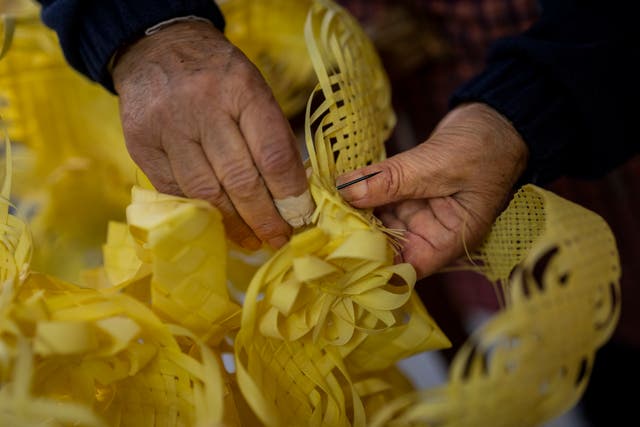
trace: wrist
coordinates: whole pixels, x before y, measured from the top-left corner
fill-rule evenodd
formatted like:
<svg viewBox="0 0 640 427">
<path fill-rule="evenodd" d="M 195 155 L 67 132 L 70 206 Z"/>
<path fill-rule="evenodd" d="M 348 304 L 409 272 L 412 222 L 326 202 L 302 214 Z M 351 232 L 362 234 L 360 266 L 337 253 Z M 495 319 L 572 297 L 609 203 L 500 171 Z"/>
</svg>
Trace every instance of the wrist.
<svg viewBox="0 0 640 427">
<path fill-rule="evenodd" d="M 136 75 L 146 67 L 150 65 L 158 65 L 163 66 L 173 64 L 180 64 L 184 66 L 201 58 L 213 54 L 208 47 L 212 41 L 226 40 L 222 32 L 215 27 L 212 23 L 204 19 L 183 19 L 166 21 L 148 29 L 144 36 L 125 46 L 113 56 L 111 73 L 116 91 L 119 93 L 130 77 Z"/>
<path fill-rule="evenodd" d="M 193 15 L 187 15 L 189 16 L 178 17 L 172 18 L 161 22 L 150 27 L 145 30 L 144 35 L 149 36 L 154 34 L 172 25 L 184 22 L 195 21 L 213 24 L 209 19 Z M 108 70 L 109 74 L 113 74 L 113 70 L 116 63 L 121 55 L 125 50 L 126 46 L 122 47 L 114 52 L 109 61 L 108 66 Z"/>
</svg>

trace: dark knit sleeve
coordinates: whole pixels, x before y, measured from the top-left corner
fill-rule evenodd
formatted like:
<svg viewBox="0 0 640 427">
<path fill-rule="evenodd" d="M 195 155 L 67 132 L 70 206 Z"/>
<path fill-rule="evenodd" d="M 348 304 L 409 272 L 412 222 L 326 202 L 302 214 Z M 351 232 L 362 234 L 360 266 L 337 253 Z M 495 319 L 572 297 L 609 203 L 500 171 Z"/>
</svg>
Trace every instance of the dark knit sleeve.
<svg viewBox="0 0 640 427">
<path fill-rule="evenodd" d="M 542 17 L 530 30 L 521 35 L 500 40 L 492 47 L 485 70 L 461 87 L 452 97 L 451 108 L 461 103 L 477 101 L 486 103 L 508 118 L 523 137 L 530 151 L 530 160 L 522 181 L 546 184 L 562 175 L 594 179 L 604 174 L 639 152 L 640 138 L 636 135 L 638 103 L 640 99 L 640 79 L 639 56 L 640 26 L 634 21 L 640 8 L 637 2 L 614 1 L 610 2 L 551 0 L 542 4 Z"/>
<path fill-rule="evenodd" d="M 213 0 L 40 0 L 42 7 L 42 21 L 56 31 L 66 58 L 71 66 L 91 79 L 99 83 L 114 93 L 113 83 L 108 68 L 109 61 L 117 49 L 142 36 L 147 28 L 172 18 L 192 15 L 210 20 L 217 28 L 224 30 L 224 18 Z"/>
</svg>

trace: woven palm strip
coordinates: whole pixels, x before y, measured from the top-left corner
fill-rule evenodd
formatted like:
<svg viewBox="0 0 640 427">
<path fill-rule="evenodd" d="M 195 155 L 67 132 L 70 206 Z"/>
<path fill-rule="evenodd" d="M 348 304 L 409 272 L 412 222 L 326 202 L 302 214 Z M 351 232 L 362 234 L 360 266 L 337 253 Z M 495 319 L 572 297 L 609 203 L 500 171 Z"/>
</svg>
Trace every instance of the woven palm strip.
<svg viewBox="0 0 640 427">
<path fill-rule="evenodd" d="M 449 382 L 443 387 L 405 396 L 381 411 L 371 425 L 378 426 L 437 425 L 442 426 L 537 426 L 569 409 L 579 400 L 587 384 L 597 350 L 609 339 L 617 323 L 620 312 L 620 263 L 613 235 L 605 221 L 596 214 L 540 188 L 528 184 L 517 193 L 508 208 L 497 220 L 487 240 L 476 255 L 478 270 L 495 282 L 504 284 L 507 306 L 477 330 L 456 356 L 451 368 Z"/>
<path fill-rule="evenodd" d="M 153 191 L 136 189 L 129 214 L 130 230 L 114 224 L 106 249 L 105 273 L 92 275 L 94 288 L 82 287 L 30 271 L 29 260 L 32 246 L 26 225 L 9 212 L 11 161 L 10 145 L 7 140 L 5 178 L 2 186 L 0 241 L 0 276 L 3 280 L 0 287 L 0 424 L 19 427 L 41 425 L 123 426 L 171 426 L 214 425 L 218 423 L 239 424 L 235 401 L 228 385 L 231 380 L 222 372 L 217 345 L 239 322 L 239 308 L 225 294 L 224 256 L 210 257 L 224 250 L 221 215 L 205 203 L 161 195 Z M 121 248 L 123 256 L 110 249 Z"/>
<path fill-rule="evenodd" d="M 389 84 L 371 43 L 350 15 L 330 1 L 314 1 L 305 23 L 305 38 L 319 83 L 308 102 L 305 130 L 312 173 L 310 184 L 317 207 L 312 226 L 294 236 L 289 244 L 275 254 L 253 277 L 244 302 L 241 328 L 235 340 L 237 379 L 245 398 L 262 422 L 268 425 L 298 425 L 304 420 L 305 425 L 365 425 L 371 410 L 362 403 L 371 395 L 391 388 L 383 372 L 403 358 L 422 351 L 444 347 L 450 344 L 413 293 L 416 275 L 409 264 L 393 265 L 393 246 L 377 220 L 370 213 L 353 209 L 344 202 L 335 188 L 335 176 L 341 173 L 385 158 L 384 143 L 395 120 L 390 104 Z M 377 389 L 363 386 L 375 379 L 380 384 Z"/>
</svg>

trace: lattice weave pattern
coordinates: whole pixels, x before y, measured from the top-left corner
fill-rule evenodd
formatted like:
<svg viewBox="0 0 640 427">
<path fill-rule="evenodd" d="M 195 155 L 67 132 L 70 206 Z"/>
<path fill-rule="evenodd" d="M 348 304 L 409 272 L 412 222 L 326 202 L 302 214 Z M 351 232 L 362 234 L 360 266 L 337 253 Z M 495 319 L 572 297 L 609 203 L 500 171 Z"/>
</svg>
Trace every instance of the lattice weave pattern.
<svg viewBox="0 0 640 427">
<path fill-rule="evenodd" d="M 362 401 L 372 393 L 360 385 L 376 377 L 382 385 L 377 392 L 392 389 L 383 372 L 402 358 L 420 351 L 448 346 L 449 342 L 412 293 L 416 278 L 414 269 L 408 264 L 393 265 L 393 250 L 390 242 L 371 217 L 348 206 L 335 191 L 334 175 L 384 158 L 384 143 L 395 120 L 390 105 L 389 86 L 371 43 L 351 17 L 331 2 L 316 1 L 310 11 L 304 28 L 309 51 L 319 82 L 308 103 L 305 129 L 307 147 L 313 172 L 310 182 L 317 208 L 312 227 L 299 233 L 258 271 L 251 281 L 244 303 L 241 327 L 235 341 L 237 376 L 240 388 L 261 421 L 268 425 L 364 425 L 373 408 L 366 408 Z"/>
<path fill-rule="evenodd" d="M 310 55 L 319 83 L 309 100 L 307 108 L 306 139 L 313 170 L 321 177 L 334 179 L 337 175 L 381 160 L 385 157 L 384 143 L 395 125 L 395 116 L 391 108 L 391 97 L 389 83 L 373 46 L 356 21 L 344 11 L 327 2 L 317 1 L 311 9 L 305 27 L 305 33 Z"/>
<path fill-rule="evenodd" d="M 608 226 L 599 216 L 553 194 L 532 186 L 526 186 L 517 193 L 509 207 L 496 222 L 491 233 L 477 255 L 484 264 L 480 269 L 489 277 L 503 281 L 508 294 L 507 307 L 476 332 L 455 357 L 451 370 L 449 383 L 444 387 L 404 397 L 380 412 L 373 425 L 405 426 L 420 423 L 453 426 L 536 426 L 562 412 L 577 402 L 585 388 L 597 349 L 611 336 L 620 314 L 620 267 L 615 242 Z M 514 258 L 509 269 L 508 259 L 515 254 L 521 257 L 520 261 Z"/>
</svg>

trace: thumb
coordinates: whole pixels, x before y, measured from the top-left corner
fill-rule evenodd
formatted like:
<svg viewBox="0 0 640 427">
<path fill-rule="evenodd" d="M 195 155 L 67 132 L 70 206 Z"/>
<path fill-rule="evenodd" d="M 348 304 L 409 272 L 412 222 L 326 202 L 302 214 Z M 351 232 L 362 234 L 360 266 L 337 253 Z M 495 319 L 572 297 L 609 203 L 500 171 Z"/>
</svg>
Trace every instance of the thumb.
<svg viewBox="0 0 640 427">
<path fill-rule="evenodd" d="M 336 180 L 337 185 L 352 181 L 378 171 L 376 175 L 341 189 L 340 193 L 347 202 L 358 208 L 371 208 L 381 206 L 401 200 L 422 198 L 435 196 L 434 192 L 435 187 L 431 184 L 442 180 L 442 174 L 436 173 L 437 165 L 427 160 L 425 143 L 380 162 L 339 176 Z"/>
</svg>

